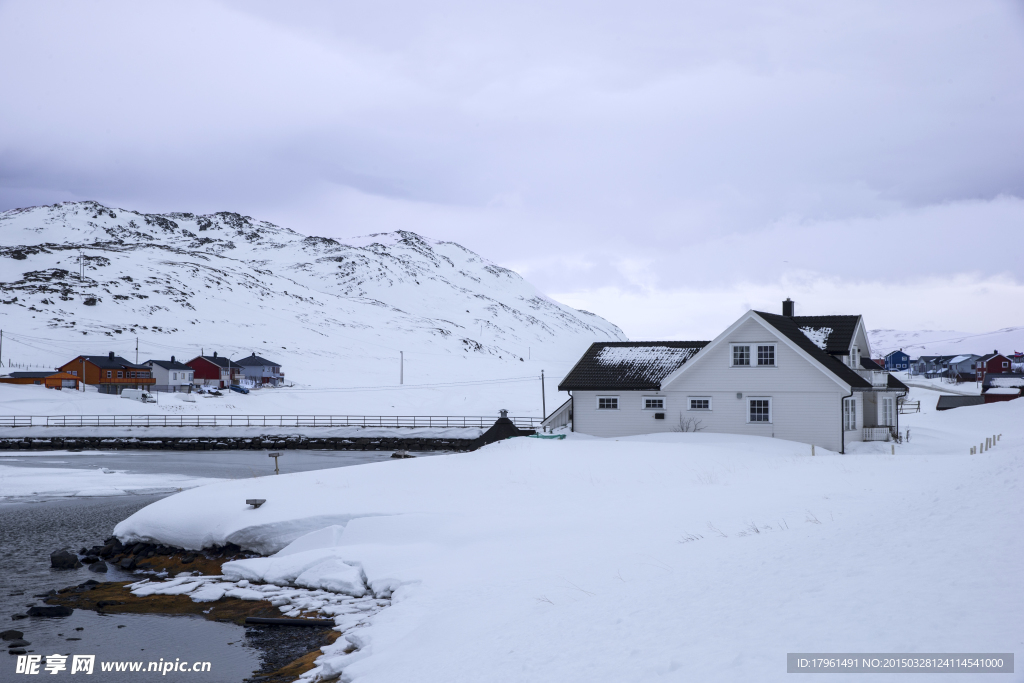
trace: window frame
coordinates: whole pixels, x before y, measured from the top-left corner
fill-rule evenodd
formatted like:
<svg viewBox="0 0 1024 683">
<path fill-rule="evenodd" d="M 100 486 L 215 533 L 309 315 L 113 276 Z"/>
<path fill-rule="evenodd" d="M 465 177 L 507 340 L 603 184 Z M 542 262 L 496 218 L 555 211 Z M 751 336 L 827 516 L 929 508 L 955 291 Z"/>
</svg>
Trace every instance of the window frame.
<svg viewBox="0 0 1024 683">
<path fill-rule="evenodd" d="M 106 378 L 111 379 L 112 377 L 112 372 L 111 370 L 107 370 L 106 373 Z"/>
<path fill-rule="evenodd" d="M 745 368 L 754 367 L 750 364 L 751 356 L 750 349 L 752 345 L 751 343 L 730 343 L 729 367 L 738 368 Z M 746 356 L 747 364 L 736 364 L 736 349 L 741 347 L 746 348 Z"/>
<path fill-rule="evenodd" d="M 780 345 L 777 341 L 763 341 L 759 342 L 740 342 L 730 343 L 729 368 L 775 368 L 779 367 L 778 360 L 778 349 Z M 770 351 L 772 362 L 771 364 L 760 364 L 760 347 L 771 347 Z M 736 348 L 747 348 L 746 354 L 747 364 L 736 364 Z"/>
<path fill-rule="evenodd" d="M 604 396 L 595 396 L 596 404 L 596 409 L 601 411 L 608 410 L 620 410 L 620 396 L 616 395 L 606 395 Z M 601 400 L 615 400 L 615 407 L 601 407 Z"/>
<path fill-rule="evenodd" d="M 773 424 L 774 420 L 773 401 L 772 397 L 768 396 L 746 396 L 746 403 L 747 407 L 746 412 L 746 420 L 747 424 L 760 425 L 764 425 Z M 768 415 L 768 421 L 755 421 L 751 419 L 751 403 L 754 401 L 767 401 Z"/>
<path fill-rule="evenodd" d="M 856 407 L 857 405 L 856 397 L 843 397 L 843 432 L 853 432 L 857 431 Z M 847 411 L 847 406 L 851 407 Z"/>
<path fill-rule="evenodd" d="M 711 396 L 687 396 L 687 406 L 685 410 L 695 412 L 713 412 L 713 401 Z M 692 401 L 707 401 L 708 404 L 707 408 L 693 408 Z"/>
<path fill-rule="evenodd" d="M 777 343 L 767 342 L 765 343 L 758 343 L 753 346 L 757 346 L 757 364 L 751 367 L 778 367 L 777 360 Z M 773 361 L 769 364 L 761 364 L 761 348 L 766 347 L 770 348 L 771 360 Z"/>
<path fill-rule="evenodd" d="M 666 397 L 662 396 L 644 396 L 641 400 L 641 409 L 647 411 L 665 411 Z M 660 407 L 649 407 L 647 404 L 648 401 L 660 401 Z"/>
</svg>

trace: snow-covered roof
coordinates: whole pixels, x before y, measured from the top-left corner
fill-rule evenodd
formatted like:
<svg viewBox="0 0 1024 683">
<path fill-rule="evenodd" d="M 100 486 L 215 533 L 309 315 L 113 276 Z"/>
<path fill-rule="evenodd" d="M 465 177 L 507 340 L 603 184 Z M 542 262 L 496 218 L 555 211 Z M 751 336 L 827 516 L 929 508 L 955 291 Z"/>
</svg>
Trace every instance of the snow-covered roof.
<svg viewBox="0 0 1024 683">
<path fill-rule="evenodd" d="M 976 356 L 970 355 L 960 355 L 953 358 L 948 362 L 951 364 L 958 364 L 967 361 L 971 360 Z"/>
<path fill-rule="evenodd" d="M 1020 388 L 1024 387 L 1024 377 L 1018 376 L 1000 376 L 990 374 L 986 376 L 986 383 L 992 387 L 1004 387 L 1002 388 L 1013 387 Z"/>
<path fill-rule="evenodd" d="M 1021 391 L 1020 388 L 991 388 L 986 391 L 985 394 L 1000 395 L 1019 395 Z"/>
<path fill-rule="evenodd" d="M 828 340 L 833 331 L 832 327 L 822 327 L 816 328 L 807 326 L 799 329 L 820 349 L 825 350 L 827 346 Z"/>
<path fill-rule="evenodd" d="M 559 385 L 559 391 L 584 390 L 658 390 L 662 380 L 674 372 L 709 342 L 703 341 L 670 342 L 601 342 L 592 344 L 582 358 Z"/>
</svg>

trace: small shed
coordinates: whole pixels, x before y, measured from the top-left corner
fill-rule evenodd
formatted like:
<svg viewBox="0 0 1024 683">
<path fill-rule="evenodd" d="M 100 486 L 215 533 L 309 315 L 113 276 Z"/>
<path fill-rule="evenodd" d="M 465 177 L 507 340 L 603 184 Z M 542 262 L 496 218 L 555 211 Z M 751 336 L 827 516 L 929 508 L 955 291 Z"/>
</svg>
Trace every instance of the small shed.
<svg viewBox="0 0 1024 683">
<path fill-rule="evenodd" d="M 999 402 L 1013 400 L 1021 396 L 1021 388 L 993 388 L 988 390 L 983 394 L 984 402 L 989 403 Z"/>
</svg>

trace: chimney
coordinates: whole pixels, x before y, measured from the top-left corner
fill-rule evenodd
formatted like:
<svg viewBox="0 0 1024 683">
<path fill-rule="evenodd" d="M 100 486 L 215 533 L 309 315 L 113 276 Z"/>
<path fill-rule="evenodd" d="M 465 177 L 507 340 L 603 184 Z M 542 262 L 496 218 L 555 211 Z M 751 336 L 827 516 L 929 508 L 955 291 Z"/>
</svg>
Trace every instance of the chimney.
<svg viewBox="0 0 1024 683">
<path fill-rule="evenodd" d="M 793 317 L 794 315 L 794 303 L 791 299 L 787 297 L 787 299 L 783 301 L 782 306 L 782 316 Z"/>
<path fill-rule="evenodd" d="M 109 351 L 108 358 L 111 361 L 115 360 L 114 359 L 114 353 L 112 350 L 110 353 Z"/>
<path fill-rule="evenodd" d="M 175 357 L 173 354 L 170 359 L 173 364 L 175 361 Z"/>
<path fill-rule="evenodd" d="M 218 354 L 215 350 L 213 353 L 213 357 L 215 358 L 219 355 Z"/>
</svg>

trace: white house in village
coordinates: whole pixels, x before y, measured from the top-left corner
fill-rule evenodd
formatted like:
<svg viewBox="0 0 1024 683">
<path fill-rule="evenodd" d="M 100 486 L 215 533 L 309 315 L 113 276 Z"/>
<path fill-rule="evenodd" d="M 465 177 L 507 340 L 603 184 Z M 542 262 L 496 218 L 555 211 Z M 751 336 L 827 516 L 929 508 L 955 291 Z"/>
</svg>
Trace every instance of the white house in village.
<svg viewBox="0 0 1024 683">
<path fill-rule="evenodd" d="M 862 316 L 793 316 L 793 301 L 783 303 L 783 315 L 749 311 L 711 342 L 601 342 L 593 344 L 559 385 L 571 398 L 544 423 L 553 427 L 570 419 L 573 431 L 605 437 L 676 431 L 698 431 L 765 436 L 803 442 L 842 452 L 847 442 L 889 439 L 891 429 L 898 429 L 897 399 L 909 389 L 873 361 Z"/>
<path fill-rule="evenodd" d="M 148 360 L 143 364 L 150 368 L 155 382 L 152 388 L 154 391 L 171 392 L 190 392 L 193 379 L 193 368 L 176 361 L 175 357 L 171 356 L 170 360 Z"/>
</svg>

